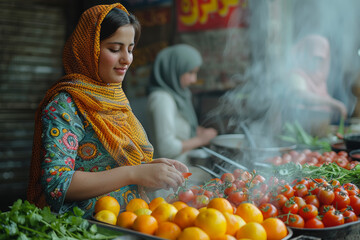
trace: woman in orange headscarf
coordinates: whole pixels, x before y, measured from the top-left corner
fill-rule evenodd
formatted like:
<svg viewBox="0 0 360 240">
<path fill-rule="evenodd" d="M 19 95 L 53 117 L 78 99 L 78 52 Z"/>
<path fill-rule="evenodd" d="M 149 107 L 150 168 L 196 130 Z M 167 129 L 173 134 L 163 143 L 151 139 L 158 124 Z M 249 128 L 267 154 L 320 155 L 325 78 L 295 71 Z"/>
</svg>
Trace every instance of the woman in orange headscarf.
<svg viewBox="0 0 360 240">
<path fill-rule="evenodd" d="M 154 188 L 176 188 L 184 182 L 181 172 L 188 171 L 186 166 L 176 161 L 164 158 L 152 160 L 153 150 L 141 125 L 134 115 L 122 88 L 122 81 L 133 59 L 133 50 L 139 38 L 141 27 L 134 15 L 130 13 L 119 3 L 110 5 L 99 5 L 91 8 L 83 13 L 77 26 L 65 45 L 63 59 L 66 75 L 50 88 L 40 105 L 36 114 L 34 141 L 27 200 L 41 207 L 49 205 L 53 211 L 61 213 L 72 210 L 76 205 L 85 211 L 85 217 L 92 215 L 96 200 L 103 195 L 110 195 L 116 198 L 120 203 L 122 210 L 133 197 L 146 197 L 140 194 L 143 187 Z"/>
</svg>

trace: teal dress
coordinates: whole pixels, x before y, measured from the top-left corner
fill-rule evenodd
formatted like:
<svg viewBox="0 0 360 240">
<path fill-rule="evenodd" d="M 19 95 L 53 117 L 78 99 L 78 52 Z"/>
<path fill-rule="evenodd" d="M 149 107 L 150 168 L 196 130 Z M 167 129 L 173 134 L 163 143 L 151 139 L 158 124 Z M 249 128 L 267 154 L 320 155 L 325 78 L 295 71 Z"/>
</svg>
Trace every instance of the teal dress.
<svg viewBox="0 0 360 240">
<path fill-rule="evenodd" d="M 70 94 L 65 92 L 61 92 L 43 109 L 41 118 L 43 126 L 42 133 L 42 141 L 44 152 L 44 157 L 41 166 L 41 183 L 44 189 L 47 204 L 50 205 L 52 211 L 62 213 L 70 211 L 76 206 L 85 211 L 84 217 L 90 217 L 93 213 L 96 200 L 102 196 L 82 201 L 70 202 L 65 201 L 65 196 L 70 184 L 73 174 L 77 171 L 94 172 L 105 171 L 119 166 L 107 151 L 99 140 L 92 127 L 81 114 L 78 110 Z M 116 198 L 122 207 L 120 211 L 124 211 L 127 204 L 132 198 L 139 198 L 138 185 L 129 185 L 107 194 Z"/>
</svg>

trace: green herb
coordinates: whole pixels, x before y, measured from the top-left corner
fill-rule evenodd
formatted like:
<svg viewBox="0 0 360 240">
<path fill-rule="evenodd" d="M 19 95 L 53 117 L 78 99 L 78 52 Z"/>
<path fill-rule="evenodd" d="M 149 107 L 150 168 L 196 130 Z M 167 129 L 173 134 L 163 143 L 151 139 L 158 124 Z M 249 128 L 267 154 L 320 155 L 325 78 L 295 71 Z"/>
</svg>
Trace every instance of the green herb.
<svg viewBox="0 0 360 240">
<path fill-rule="evenodd" d="M 99 233 L 96 224 L 91 224 L 86 220 L 81 217 L 85 214 L 79 207 L 74 207 L 73 212 L 69 212 L 62 214 L 58 214 L 52 213 L 49 207 L 45 207 L 41 209 L 32 204 L 27 201 L 23 201 L 19 198 L 10 208 L 11 210 L 7 212 L 0 212 L 0 239 L 19 239 L 23 240 L 32 239 L 107 239 L 113 239 L 118 236 L 112 236 Z"/>
<path fill-rule="evenodd" d="M 288 122 L 287 121 L 284 125 L 284 134 L 279 136 L 279 137 L 282 141 L 294 143 L 310 148 L 321 148 L 321 150 L 326 152 L 331 151 L 331 145 L 329 141 L 327 140 L 322 140 L 317 137 L 318 136 L 313 137 L 306 132 L 303 128 L 299 122 L 296 121 L 292 124 Z"/>
<path fill-rule="evenodd" d="M 360 165 L 357 165 L 354 169 L 348 170 L 337 165 L 336 163 L 324 164 L 320 166 L 311 166 L 307 164 L 302 165 L 291 162 L 284 165 L 277 166 L 274 168 L 276 176 L 282 179 L 289 181 L 299 178 L 309 177 L 310 178 L 323 178 L 327 180 L 331 180 L 334 179 L 338 180 L 342 184 L 349 183 L 353 183 L 360 187 Z"/>
</svg>

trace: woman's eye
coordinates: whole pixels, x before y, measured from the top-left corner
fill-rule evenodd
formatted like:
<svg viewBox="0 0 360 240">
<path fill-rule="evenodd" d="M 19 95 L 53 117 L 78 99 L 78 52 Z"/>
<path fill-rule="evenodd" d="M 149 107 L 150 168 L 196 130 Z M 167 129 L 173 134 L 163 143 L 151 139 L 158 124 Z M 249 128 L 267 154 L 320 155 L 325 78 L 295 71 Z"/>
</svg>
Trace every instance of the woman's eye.
<svg viewBox="0 0 360 240">
<path fill-rule="evenodd" d="M 119 49 L 110 49 L 111 52 L 116 53 L 114 52 L 119 52 L 121 50 Z"/>
</svg>

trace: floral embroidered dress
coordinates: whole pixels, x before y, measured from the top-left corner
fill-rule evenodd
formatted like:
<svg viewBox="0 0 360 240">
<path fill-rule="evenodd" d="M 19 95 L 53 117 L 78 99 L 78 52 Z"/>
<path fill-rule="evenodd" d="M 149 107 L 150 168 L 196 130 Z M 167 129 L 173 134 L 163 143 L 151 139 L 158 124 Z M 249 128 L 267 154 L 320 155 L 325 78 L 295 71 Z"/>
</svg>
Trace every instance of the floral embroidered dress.
<svg viewBox="0 0 360 240">
<path fill-rule="evenodd" d="M 79 202 L 65 202 L 65 196 L 73 175 L 75 171 L 85 171 L 90 172 L 105 171 L 118 166 L 117 162 L 111 157 L 97 137 L 92 127 L 79 112 L 69 93 L 61 92 L 43 109 L 42 116 L 43 125 L 42 142 L 45 153 L 44 160 L 41 165 L 41 184 L 46 187 L 44 191 L 47 203 L 51 206 L 53 211 L 61 213 L 69 211 L 76 206 L 82 209 L 86 212 L 86 217 L 91 216 L 96 201 L 99 197 Z M 129 185 L 108 194 L 116 198 L 120 202 L 122 212 L 128 201 L 135 197 L 139 197 L 137 185 Z"/>
</svg>

